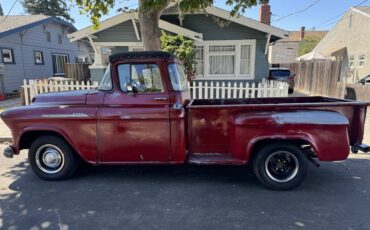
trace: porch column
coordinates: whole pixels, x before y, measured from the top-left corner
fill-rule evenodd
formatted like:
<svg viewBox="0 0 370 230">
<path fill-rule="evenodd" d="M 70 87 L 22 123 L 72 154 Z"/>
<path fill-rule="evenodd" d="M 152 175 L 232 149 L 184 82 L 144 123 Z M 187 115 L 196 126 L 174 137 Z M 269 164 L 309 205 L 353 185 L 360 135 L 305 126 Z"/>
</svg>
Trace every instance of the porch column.
<svg viewBox="0 0 370 230">
<path fill-rule="evenodd" d="M 103 63 L 102 54 L 101 50 L 102 46 L 93 45 L 94 53 L 94 63 L 90 66 L 89 67 L 91 75 L 91 80 L 94 81 L 100 82 L 102 79 L 104 75 L 105 69 L 106 71 L 107 66 Z"/>
</svg>

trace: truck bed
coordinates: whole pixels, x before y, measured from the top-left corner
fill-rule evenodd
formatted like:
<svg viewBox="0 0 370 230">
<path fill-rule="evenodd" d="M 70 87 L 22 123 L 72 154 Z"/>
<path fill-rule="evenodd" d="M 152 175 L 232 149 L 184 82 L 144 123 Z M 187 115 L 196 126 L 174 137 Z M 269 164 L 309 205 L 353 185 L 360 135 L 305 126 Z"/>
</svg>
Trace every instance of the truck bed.
<svg viewBox="0 0 370 230">
<path fill-rule="evenodd" d="M 237 99 L 195 99 L 191 101 L 187 107 L 190 108 L 195 108 L 219 106 L 269 106 L 273 105 L 274 106 L 278 105 L 279 106 L 308 106 L 322 106 L 326 105 L 332 107 L 330 106 L 347 105 L 369 105 L 370 103 L 361 102 L 350 100 L 339 99 L 319 96 L 312 97 L 297 97 L 265 98 L 259 98 Z"/>
<path fill-rule="evenodd" d="M 350 145 L 361 144 L 363 139 L 364 131 L 364 123 L 366 115 L 366 109 L 370 103 L 316 96 L 314 97 L 296 97 L 274 98 L 227 99 L 197 99 L 193 100 L 186 106 L 187 112 L 188 140 L 190 154 L 213 153 L 217 153 L 228 154 L 231 152 L 231 145 L 232 137 L 230 137 L 231 124 L 236 114 L 258 115 L 263 114 L 269 115 L 273 114 L 294 112 L 294 116 L 299 117 L 301 113 L 303 116 L 308 116 L 307 121 L 312 122 L 317 121 L 317 124 L 323 124 L 321 129 L 325 129 L 325 121 L 320 118 L 321 111 L 332 111 L 343 115 L 348 121 L 348 139 Z M 298 129 L 301 127 L 295 126 L 291 129 Z M 331 119 L 329 115 L 329 120 L 329 124 Z"/>
</svg>

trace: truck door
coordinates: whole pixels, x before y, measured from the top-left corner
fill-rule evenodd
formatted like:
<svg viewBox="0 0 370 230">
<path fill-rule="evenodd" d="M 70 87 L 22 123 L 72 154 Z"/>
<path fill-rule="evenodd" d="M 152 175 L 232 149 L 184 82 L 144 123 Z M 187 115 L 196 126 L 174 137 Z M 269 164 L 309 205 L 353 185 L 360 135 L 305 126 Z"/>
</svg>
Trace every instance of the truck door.
<svg viewBox="0 0 370 230">
<path fill-rule="evenodd" d="M 161 61 L 147 63 L 125 63 L 112 65 L 112 77 L 115 86 L 112 92 L 107 92 L 105 96 L 103 105 L 98 112 L 98 135 L 97 139 L 100 162 L 107 163 L 117 163 L 132 162 L 130 163 L 166 162 L 170 160 L 170 131 L 169 108 L 170 102 L 169 95 L 163 76 L 167 76 L 162 72 Z"/>
</svg>

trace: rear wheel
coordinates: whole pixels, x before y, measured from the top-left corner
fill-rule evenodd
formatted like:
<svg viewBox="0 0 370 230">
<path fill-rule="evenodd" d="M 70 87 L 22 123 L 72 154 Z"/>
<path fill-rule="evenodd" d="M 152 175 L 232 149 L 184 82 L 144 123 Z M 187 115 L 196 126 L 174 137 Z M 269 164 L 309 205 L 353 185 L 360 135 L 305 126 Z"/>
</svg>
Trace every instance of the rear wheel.
<svg viewBox="0 0 370 230">
<path fill-rule="evenodd" d="M 65 179 L 69 177 L 74 173 L 77 168 L 78 164 L 78 159 L 74 153 L 71 147 L 62 139 L 58 137 L 52 136 L 42 136 L 35 140 L 32 144 L 29 150 L 29 161 L 32 169 L 36 175 L 43 179 L 48 180 L 60 180 Z"/>
<path fill-rule="evenodd" d="M 272 144 L 262 148 L 257 152 L 253 161 L 253 170 L 256 176 L 261 183 L 265 186 L 270 189 L 277 190 L 289 190 L 294 188 L 301 184 L 305 177 L 307 173 L 308 167 L 308 163 L 301 149 L 295 145 L 291 144 L 283 143 L 281 144 Z"/>
</svg>

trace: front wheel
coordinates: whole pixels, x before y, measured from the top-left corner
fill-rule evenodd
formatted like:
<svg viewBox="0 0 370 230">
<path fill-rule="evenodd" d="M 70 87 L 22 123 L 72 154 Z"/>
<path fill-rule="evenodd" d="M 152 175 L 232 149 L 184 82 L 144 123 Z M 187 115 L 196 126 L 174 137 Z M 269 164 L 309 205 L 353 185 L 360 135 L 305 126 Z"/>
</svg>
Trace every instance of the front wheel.
<svg viewBox="0 0 370 230">
<path fill-rule="evenodd" d="M 273 190 L 288 190 L 292 189 L 296 187 L 302 183 L 307 173 L 308 167 L 308 163 L 301 149 L 295 145 L 284 143 L 279 144 L 272 144 L 262 148 L 257 152 L 253 161 L 253 169 L 254 173 L 260 182 L 266 187 Z"/>
<path fill-rule="evenodd" d="M 41 136 L 33 142 L 29 150 L 28 156 L 31 167 L 35 174 L 41 178 L 47 180 L 59 180 L 66 179 L 74 173 L 77 168 L 78 164 L 78 159 L 74 153 L 73 149 L 62 139 L 58 137 L 54 136 Z"/>
</svg>

